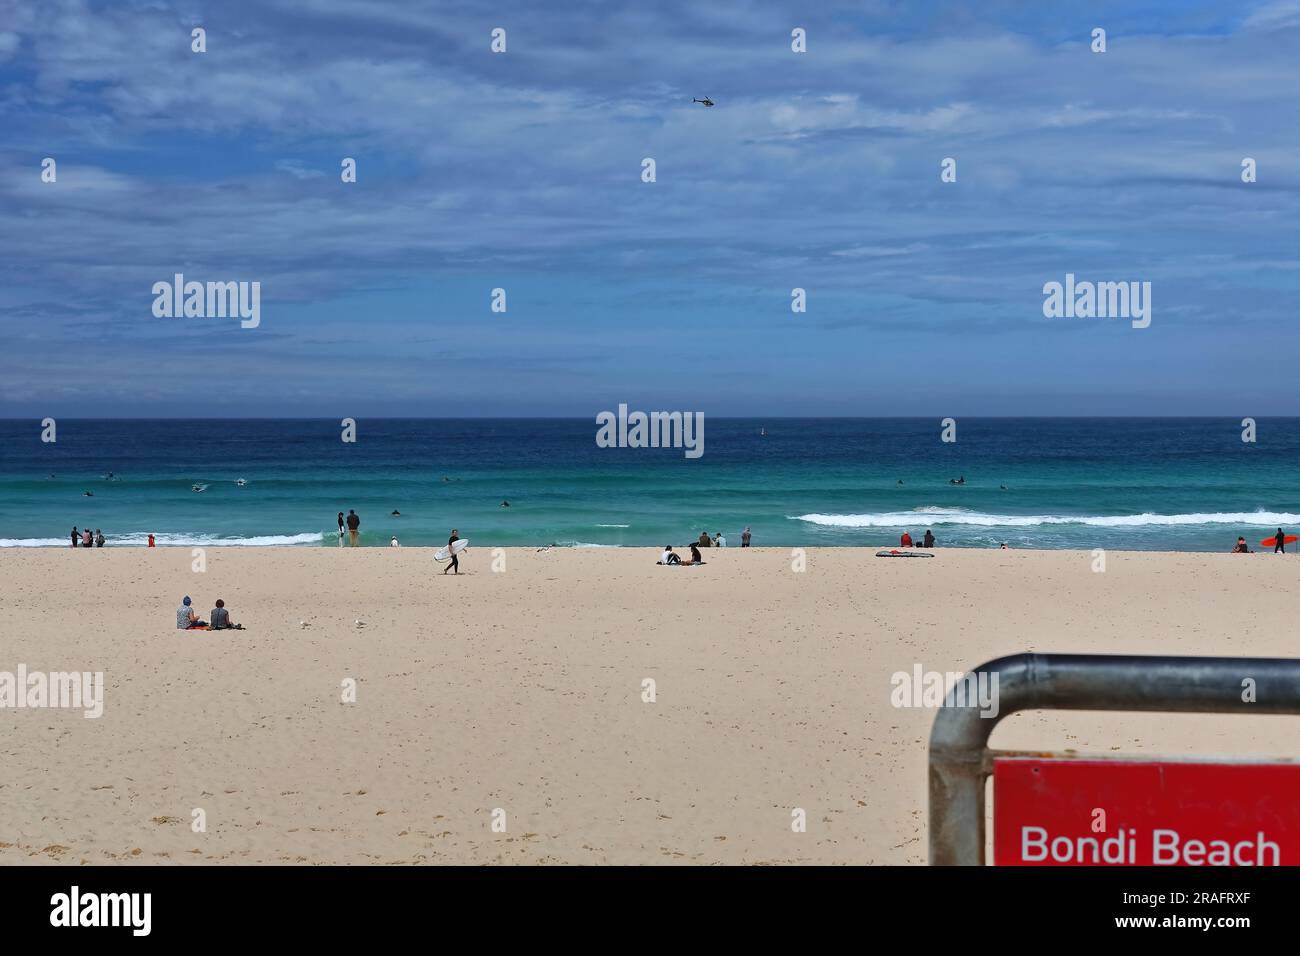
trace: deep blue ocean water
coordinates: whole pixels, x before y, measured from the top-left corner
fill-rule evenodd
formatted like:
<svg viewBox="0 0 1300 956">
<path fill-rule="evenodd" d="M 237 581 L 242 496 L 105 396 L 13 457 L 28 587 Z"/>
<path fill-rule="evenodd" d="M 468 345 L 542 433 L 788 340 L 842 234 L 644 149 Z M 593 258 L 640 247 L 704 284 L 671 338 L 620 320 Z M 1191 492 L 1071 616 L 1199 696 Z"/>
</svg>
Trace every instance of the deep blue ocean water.
<svg viewBox="0 0 1300 956">
<path fill-rule="evenodd" d="M 161 544 L 292 544 L 337 546 L 336 513 L 353 508 L 362 517 L 362 544 L 442 545 L 453 525 L 478 545 L 682 545 L 706 530 L 723 532 L 733 547 L 748 524 L 756 545 L 893 546 L 904 529 L 917 536 L 932 527 L 940 545 L 1228 551 L 1239 533 L 1255 546 L 1278 526 L 1300 530 L 1300 419 L 1259 419 L 1257 443 L 1242 442 L 1240 419 L 961 419 L 955 443 L 943 443 L 938 419 L 707 419 L 702 458 L 688 461 L 680 449 L 599 448 L 594 419 L 357 420 L 357 442 L 343 443 L 339 420 L 140 421 L 58 420 L 57 442 L 43 444 L 38 420 L 0 421 L 0 546 L 66 545 L 72 526 L 102 528 L 111 546 L 141 545 L 151 531 Z"/>
</svg>

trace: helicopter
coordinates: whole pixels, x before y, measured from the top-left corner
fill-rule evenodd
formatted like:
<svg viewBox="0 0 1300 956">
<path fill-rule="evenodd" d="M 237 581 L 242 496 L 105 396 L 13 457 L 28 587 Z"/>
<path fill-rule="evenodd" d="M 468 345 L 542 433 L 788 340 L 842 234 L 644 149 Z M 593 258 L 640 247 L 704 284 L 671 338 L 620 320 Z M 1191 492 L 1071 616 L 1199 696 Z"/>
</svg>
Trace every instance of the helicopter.
<svg viewBox="0 0 1300 956">
<path fill-rule="evenodd" d="M 700 103 L 706 107 L 711 107 L 715 105 L 713 101 L 707 97 L 700 99 L 693 98 L 692 103 Z"/>
</svg>

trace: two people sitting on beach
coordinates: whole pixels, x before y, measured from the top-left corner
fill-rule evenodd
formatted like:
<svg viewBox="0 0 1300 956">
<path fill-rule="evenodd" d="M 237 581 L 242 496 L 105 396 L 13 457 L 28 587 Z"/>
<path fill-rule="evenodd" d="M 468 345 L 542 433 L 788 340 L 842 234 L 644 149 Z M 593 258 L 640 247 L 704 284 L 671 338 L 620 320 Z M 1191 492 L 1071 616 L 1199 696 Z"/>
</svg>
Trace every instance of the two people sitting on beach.
<svg viewBox="0 0 1300 956">
<path fill-rule="evenodd" d="M 1246 540 L 1243 536 L 1239 536 L 1231 553 L 1250 553 Z"/>
<path fill-rule="evenodd" d="M 927 529 L 925 533 L 920 547 L 927 548 L 934 548 L 935 539 L 931 529 Z M 916 546 L 909 532 L 905 532 L 901 535 L 900 542 L 900 547 L 912 547 Z"/>
<path fill-rule="evenodd" d="M 211 623 L 205 622 L 199 618 L 193 607 L 192 600 L 189 596 L 185 596 L 181 605 L 177 610 L 177 629 L 208 629 L 212 630 L 233 629 L 243 629 L 243 626 L 233 621 L 222 599 L 217 599 L 216 604 L 210 614 Z"/>
<path fill-rule="evenodd" d="M 691 554 L 691 560 L 683 561 L 670 545 L 666 545 L 657 564 L 664 566 L 681 565 L 685 566 L 694 565 L 701 565 L 705 563 L 702 559 L 698 544 L 693 543 L 689 546 Z"/>
</svg>

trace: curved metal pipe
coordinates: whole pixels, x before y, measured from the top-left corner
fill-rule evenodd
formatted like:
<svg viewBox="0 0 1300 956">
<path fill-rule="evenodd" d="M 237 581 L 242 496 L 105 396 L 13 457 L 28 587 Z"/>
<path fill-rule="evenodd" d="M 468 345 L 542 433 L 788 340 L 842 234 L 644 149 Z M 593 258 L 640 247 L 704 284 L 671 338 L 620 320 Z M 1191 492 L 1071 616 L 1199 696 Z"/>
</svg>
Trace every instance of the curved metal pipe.
<svg viewBox="0 0 1300 956">
<path fill-rule="evenodd" d="M 931 865 L 982 865 L 986 832 L 984 798 L 989 738 L 998 722 L 1011 713 L 1030 709 L 1300 714 L 1300 659 L 1022 654 L 992 660 L 976 669 L 975 674 L 997 675 L 997 715 L 982 717 L 978 706 L 954 706 L 951 694 L 935 718 L 930 739 L 929 774 L 929 840 Z M 1244 701 L 1246 687 L 1253 687 L 1253 701 Z"/>
</svg>

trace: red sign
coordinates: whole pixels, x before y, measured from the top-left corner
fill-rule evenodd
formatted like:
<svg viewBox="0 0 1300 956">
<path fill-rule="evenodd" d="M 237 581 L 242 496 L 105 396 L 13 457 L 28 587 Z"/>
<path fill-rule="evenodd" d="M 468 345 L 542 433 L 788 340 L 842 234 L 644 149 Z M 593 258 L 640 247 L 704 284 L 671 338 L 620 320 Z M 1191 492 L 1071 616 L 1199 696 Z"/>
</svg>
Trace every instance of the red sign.
<svg viewBox="0 0 1300 956">
<path fill-rule="evenodd" d="M 1021 758 L 994 759 L 994 861 L 996 865 L 1224 865 L 1247 866 L 1300 865 L 1300 764 L 1193 763 Z"/>
</svg>

